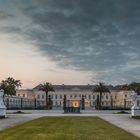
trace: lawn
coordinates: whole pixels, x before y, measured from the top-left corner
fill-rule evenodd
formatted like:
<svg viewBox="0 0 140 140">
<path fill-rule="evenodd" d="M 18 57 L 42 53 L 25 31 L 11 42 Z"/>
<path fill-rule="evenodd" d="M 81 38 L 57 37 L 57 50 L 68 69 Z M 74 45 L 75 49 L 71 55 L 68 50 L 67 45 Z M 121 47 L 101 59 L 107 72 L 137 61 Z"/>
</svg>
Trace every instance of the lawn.
<svg viewBox="0 0 140 140">
<path fill-rule="evenodd" d="M 97 117 L 44 117 L 22 124 L 23 125 L 14 126 L 16 127 L 5 129 L 7 130 L 0 131 L 0 140 L 138 140 L 140 139 L 134 136 L 115 126 L 114 126 L 107 122 Z"/>
</svg>

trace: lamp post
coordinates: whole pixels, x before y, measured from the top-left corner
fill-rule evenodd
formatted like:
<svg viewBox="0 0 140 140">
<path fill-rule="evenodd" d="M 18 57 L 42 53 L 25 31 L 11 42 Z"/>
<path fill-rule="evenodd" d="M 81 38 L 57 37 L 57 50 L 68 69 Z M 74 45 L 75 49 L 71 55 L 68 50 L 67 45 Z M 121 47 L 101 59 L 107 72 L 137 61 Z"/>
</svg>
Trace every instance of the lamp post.
<svg viewBox="0 0 140 140">
<path fill-rule="evenodd" d="M 85 108 L 85 102 L 84 95 L 82 95 L 82 110 L 86 109 Z"/>
<path fill-rule="evenodd" d="M 63 109 L 66 114 L 67 109 L 66 111 L 66 95 L 64 95 L 63 104 Z"/>
<path fill-rule="evenodd" d="M 126 109 L 126 99 L 124 99 L 124 109 Z"/>
</svg>

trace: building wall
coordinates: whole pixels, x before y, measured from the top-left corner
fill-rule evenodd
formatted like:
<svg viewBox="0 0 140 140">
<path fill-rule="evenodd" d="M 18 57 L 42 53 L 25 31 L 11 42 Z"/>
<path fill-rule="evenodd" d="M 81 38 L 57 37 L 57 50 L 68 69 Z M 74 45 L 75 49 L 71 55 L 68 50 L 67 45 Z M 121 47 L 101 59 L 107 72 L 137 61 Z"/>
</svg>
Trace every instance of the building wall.
<svg viewBox="0 0 140 140">
<path fill-rule="evenodd" d="M 22 90 L 17 90 L 16 92 L 16 96 L 22 97 L 30 99 L 34 99 L 34 94 L 33 90 L 27 89 L 20 89 Z"/>
<path fill-rule="evenodd" d="M 38 91 L 34 90 L 33 93 L 35 99 L 36 97 L 37 105 L 44 106 L 46 105 L 46 95 L 44 91 Z"/>
<path fill-rule="evenodd" d="M 24 90 L 20 89 L 22 90 L 17 90 L 16 92 L 16 96 L 23 97 L 29 99 L 36 99 L 37 105 L 40 106 L 38 105 L 42 106 L 45 106 L 46 102 L 46 96 L 45 92 L 41 91 L 34 90 L 30 90 L 26 89 L 28 90 Z"/>
<path fill-rule="evenodd" d="M 63 107 L 63 99 L 65 94 L 66 96 L 66 98 L 69 99 L 82 99 L 82 94 L 85 98 L 85 106 L 87 107 L 91 107 L 95 108 L 96 104 L 97 96 L 100 94 L 96 92 L 94 93 L 90 90 L 81 90 L 77 88 L 73 88 L 75 89 L 67 90 L 62 90 L 64 89 L 58 90 L 58 89 L 54 92 L 49 92 L 49 94 L 51 97 L 53 103 L 53 107 Z M 115 108 L 116 107 L 122 107 L 129 108 L 132 106 L 131 95 L 131 91 L 121 91 L 111 90 L 111 93 L 103 93 L 102 98 L 102 106 L 105 107 L 111 107 L 111 106 Z M 37 90 L 17 90 L 17 94 L 15 95 L 23 97 L 30 99 L 36 99 L 38 107 L 39 106 L 45 106 L 46 104 L 46 96 L 45 92 Z M 139 96 L 139 100 L 140 102 L 140 98 Z"/>
<path fill-rule="evenodd" d="M 118 106 L 122 107 L 129 108 L 132 106 L 132 102 L 131 98 L 132 92 L 130 90 L 126 91 L 122 91 L 124 90 L 120 91 L 112 91 L 112 95 L 114 103 L 114 106 Z"/>
</svg>

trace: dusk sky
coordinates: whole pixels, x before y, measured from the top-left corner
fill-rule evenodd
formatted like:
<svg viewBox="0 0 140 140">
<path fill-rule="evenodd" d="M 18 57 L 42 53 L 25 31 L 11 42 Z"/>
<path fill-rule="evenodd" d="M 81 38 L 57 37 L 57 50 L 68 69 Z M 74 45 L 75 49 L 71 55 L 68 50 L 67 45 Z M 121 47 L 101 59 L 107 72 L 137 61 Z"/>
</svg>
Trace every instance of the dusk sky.
<svg viewBox="0 0 140 140">
<path fill-rule="evenodd" d="M 31 88 L 40 83 L 47 81 L 53 84 L 95 84 L 102 81 L 108 84 L 121 84 L 133 82 L 133 81 L 140 82 L 140 0 L 0 0 L 0 80 L 4 79 L 10 76 L 16 79 L 20 79 L 23 84 L 23 88 Z"/>
</svg>

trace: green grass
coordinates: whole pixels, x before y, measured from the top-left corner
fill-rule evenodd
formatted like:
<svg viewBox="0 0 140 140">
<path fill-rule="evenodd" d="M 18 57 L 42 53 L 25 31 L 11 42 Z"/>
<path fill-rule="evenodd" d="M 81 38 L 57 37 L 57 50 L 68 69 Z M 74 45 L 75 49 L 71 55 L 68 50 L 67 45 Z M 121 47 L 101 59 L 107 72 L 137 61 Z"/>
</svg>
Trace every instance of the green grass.
<svg viewBox="0 0 140 140">
<path fill-rule="evenodd" d="M 97 117 L 44 117 L 17 126 L 1 131 L 0 132 L 0 140 L 138 140 L 140 139 L 111 124 Z"/>
</svg>

